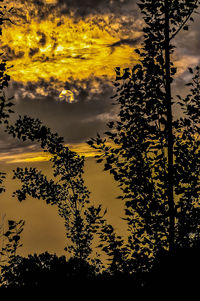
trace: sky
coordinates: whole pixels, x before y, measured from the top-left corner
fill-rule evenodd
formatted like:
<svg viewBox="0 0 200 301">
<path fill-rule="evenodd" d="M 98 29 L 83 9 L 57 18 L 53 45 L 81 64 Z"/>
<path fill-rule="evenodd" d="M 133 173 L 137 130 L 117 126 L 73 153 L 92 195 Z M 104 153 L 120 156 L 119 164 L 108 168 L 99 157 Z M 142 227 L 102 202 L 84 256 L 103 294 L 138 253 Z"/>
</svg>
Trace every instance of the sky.
<svg viewBox="0 0 200 301">
<path fill-rule="evenodd" d="M 13 7 L 10 17 L 11 21 L 4 24 L 1 40 L 1 48 L 6 54 L 11 78 L 8 93 L 14 96 L 15 114 L 10 118 L 13 123 L 19 114 L 38 118 L 46 125 L 63 137 L 66 145 L 80 154 L 86 156 L 85 179 L 95 201 L 101 202 L 110 209 L 109 217 L 116 227 L 123 229 L 121 219 L 122 205 L 115 199 L 119 193 L 117 186 L 110 175 L 103 172 L 103 167 L 95 164 L 94 153 L 85 142 L 90 138 L 95 137 L 97 132 L 101 134 L 105 131 L 107 122 L 116 117 L 117 113 L 117 107 L 112 105 L 111 97 L 114 93 L 113 82 L 115 78 L 115 67 L 125 68 L 134 66 L 139 60 L 133 49 L 141 46 L 143 21 L 135 0 L 21 0 L 5 1 L 8 7 Z M 48 249 L 59 253 L 63 251 L 64 237 L 63 222 L 59 218 L 55 209 L 30 198 L 25 204 L 19 204 L 11 195 L 17 184 L 11 181 L 12 169 L 19 165 L 23 166 L 31 164 L 40 168 L 49 175 L 50 167 L 48 162 L 48 156 L 44 156 L 37 143 L 29 142 L 23 143 L 10 137 L 0 129 L 0 169 L 8 172 L 7 192 L 1 195 L 0 208 L 1 213 L 13 218 L 22 217 L 26 222 L 23 240 L 23 255 L 32 250 L 39 252 Z M 200 37 L 199 33 L 200 19 L 196 14 L 194 24 L 190 24 L 188 32 L 181 32 L 174 42 L 177 48 L 173 58 L 178 70 L 173 88 L 174 94 L 180 94 L 185 92 L 184 84 L 190 79 L 186 68 L 198 65 L 200 60 L 199 48 L 200 44 Z M 179 111 L 174 111 L 174 115 L 178 115 Z"/>
</svg>

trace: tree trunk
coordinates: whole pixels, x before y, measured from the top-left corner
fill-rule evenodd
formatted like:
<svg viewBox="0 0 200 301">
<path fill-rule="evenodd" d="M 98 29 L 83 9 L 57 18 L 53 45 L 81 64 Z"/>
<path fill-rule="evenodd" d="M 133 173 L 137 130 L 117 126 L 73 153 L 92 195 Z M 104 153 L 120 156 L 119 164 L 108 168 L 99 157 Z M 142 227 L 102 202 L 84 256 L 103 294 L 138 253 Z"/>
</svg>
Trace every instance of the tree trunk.
<svg viewBox="0 0 200 301">
<path fill-rule="evenodd" d="M 169 0 L 165 0 L 165 69 L 166 83 L 165 81 L 166 87 L 166 97 L 167 117 L 166 132 L 167 138 L 167 142 L 168 150 L 167 154 L 168 158 L 168 164 L 167 187 L 167 191 L 169 211 L 169 252 L 173 251 L 174 247 L 174 227 L 175 221 L 174 210 L 173 177 L 173 144 L 172 121 L 172 108 L 171 85 L 171 81 L 170 76 L 171 78 L 170 65 L 170 39 L 169 35 L 170 31 L 169 16 Z"/>
</svg>

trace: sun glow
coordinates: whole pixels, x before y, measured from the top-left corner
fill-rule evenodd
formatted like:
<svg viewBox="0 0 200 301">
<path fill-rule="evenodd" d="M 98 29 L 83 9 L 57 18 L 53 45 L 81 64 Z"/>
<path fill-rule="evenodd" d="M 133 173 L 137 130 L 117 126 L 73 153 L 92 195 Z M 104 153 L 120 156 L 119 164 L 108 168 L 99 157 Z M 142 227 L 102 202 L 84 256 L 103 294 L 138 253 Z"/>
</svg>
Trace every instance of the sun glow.
<svg viewBox="0 0 200 301">
<path fill-rule="evenodd" d="M 64 90 L 60 93 L 59 98 L 64 99 L 68 102 L 72 103 L 73 101 L 74 103 L 74 95 L 72 91 L 68 90 Z"/>
</svg>

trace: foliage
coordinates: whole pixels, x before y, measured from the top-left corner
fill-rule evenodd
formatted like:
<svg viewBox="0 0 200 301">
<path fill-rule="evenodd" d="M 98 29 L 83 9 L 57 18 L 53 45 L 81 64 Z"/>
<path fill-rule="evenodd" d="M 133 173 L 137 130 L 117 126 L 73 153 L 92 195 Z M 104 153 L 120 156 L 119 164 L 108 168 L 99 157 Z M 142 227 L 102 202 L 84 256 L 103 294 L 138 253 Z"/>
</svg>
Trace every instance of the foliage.
<svg viewBox="0 0 200 301">
<path fill-rule="evenodd" d="M 188 95 L 182 99 L 178 96 L 180 105 L 184 112 L 184 117 L 176 121 L 175 125 L 177 133 L 174 146 L 175 162 L 174 166 L 175 172 L 175 191 L 178 199 L 176 206 L 177 218 L 178 222 L 176 225 L 177 230 L 176 235 L 177 245 L 184 247 L 189 247 L 194 245 L 200 240 L 200 227 L 199 223 L 200 213 L 199 201 L 200 189 L 200 179 L 199 175 L 200 167 L 200 141 L 199 137 L 200 131 L 200 109 L 199 105 L 200 101 L 200 70 L 198 66 L 194 70 L 189 67 L 189 71 L 192 75 L 192 81 L 187 85 L 191 87 Z"/>
<path fill-rule="evenodd" d="M 128 243 L 126 253 L 128 257 L 145 264 L 140 265 L 139 269 L 148 268 L 157 252 L 161 249 L 168 249 L 174 241 L 174 234 L 176 228 L 175 243 L 184 245 L 190 234 L 196 235 L 199 227 L 199 210 L 198 206 L 199 196 L 199 142 L 198 138 L 199 130 L 197 126 L 199 122 L 199 84 L 196 83 L 190 93 L 182 103 L 187 109 L 187 118 L 173 122 L 172 110 L 174 102 L 171 93 L 171 86 L 176 70 L 171 60 L 171 56 L 175 49 L 171 42 L 181 29 L 188 30 L 187 20 L 193 21 L 191 15 L 198 6 L 199 1 L 168 1 L 160 0 L 156 1 L 142 0 L 138 3 L 145 22 L 144 33 L 144 39 L 141 49 L 135 49 L 141 60 L 131 69 L 126 69 L 122 72 L 118 66 L 116 70 L 116 80 L 114 84 L 116 88 L 115 103 L 119 108 L 118 119 L 108 123 L 108 130 L 103 138 L 98 135 L 87 143 L 99 151 L 97 162 L 104 162 L 105 169 L 111 172 L 123 192 L 120 198 L 125 201 L 125 212 L 129 230 Z M 200 78 L 196 74 L 194 79 L 197 83 Z M 174 199 L 174 189 L 176 194 Z"/>
<path fill-rule="evenodd" d="M 167 252 L 163 250 L 160 252 L 152 270 L 147 276 L 145 280 L 145 289 L 157 290 L 158 286 L 161 291 L 178 292 L 189 292 L 191 293 L 196 291 L 198 287 L 198 276 L 200 266 L 199 253 L 200 249 L 198 243 L 197 245 L 188 247 L 180 247 L 176 248 L 176 252 L 172 253 Z"/>
<path fill-rule="evenodd" d="M 17 221 L 12 220 L 8 220 L 7 223 L 7 229 L 5 232 L 4 225 L 4 219 L 0 229 L 1 233 L 0 237 L 1 239 L 0 261 L 0 269 L 1 273 L 0 278 L 0 284 L 2 285 L 4 282 L 5 273 L 7 270 L 9 266 L 10 269 L 11 262 L 16 258 L 16 254 L 17 250 L 23 245 L 20 242 L 21 234 L 24 228 L 25 221 L 21 220 Z"/>
<path fill-rule="evenodd" d="M 199 68 L 189 70 L 192 76 L 192 82 L 187 85 L 192 88 L 186 98 L 176 97 L 184 115 L 175 121 L 172 110 L 175 99 L 171 94 L 171 85 L 177 70 L 170 59 L 175 50 L 172 41 L 181 30 L 188 30 L 187 20 L 193 21 L 192 14 L 199 5 L 199 0 L 154 0 L 140 0 L 139 6 L 145 22 L 143 43 L 141 49 L 135 49 L 141 60 L 131 69 L 116 68 L 116 80 L 114 84 L 116 88 L 115 103 L 119 109 L 118 119 L 108 123 L 108 130 L 103 138 L 99 135 L 87 143 L 100 152 L 97 162 L 104 162 L 104 170 L 109 170 L 119 184 L 122 192 L 121 199 L 125 201 L 125 212 L 129 233 L 127 241 L 116 234 L 115 230 L 104 218 L 106 212 L 102 212 L 102 208 L 91 204 L 90 193 L 85 185 L 83 178 L 84 159 L 63 145 L 64 139 L 53 133 L 37 119 L 26 116 L 18 118 L 14 125 L 7 124 L 12 105 L 11 99 L 7 99 L 4 90 L 10 78 L 5 74 L 6 68 L 5 60 L 0 66 L 2 79 L 0 89 L 2 93 L 1 102 L 0 121 L 5 125 L 9 134 L 22 140 L 37 141 L 45 152 L 50 153 L 54 179 L 50 179 L 35 168 L 16 168 L 13 179 L 21 180 L 22 185 L 14 194 L 21 202 L 28 196 L 44 200 L 47 204 L 56 205 L 60 216 L 64 218 L 67 238 L 70 243 L 66 248 L 72 258 L 68 261 L 51 254 L 29 255 L 27 259 L 16 255 L 16 250 L 19 245 L 20 234 L 23 229 L 24 222 L 9 221 L 9 230 L 2 235 L 8 238 L 8 242 L 2 249 L 1 256 L 9 256 L 9 265 L 3 265 L 3 283 L 5 287 L 36 287 L 61 284 L 66 279 L 74 279 L 93 278 L 101 268 L 101 262 L 97 259 L 93 261 L 94 265 L 90 265 L 95 236 L 98 234 L 101 242 L 99 246 L 107 255 L 110 263 L 109 276 L 140 275 L 151 268 L 155 261 L 156 255 L 172 248 L 173 243 L 180 248 L 195 246 L 200 237 L 199 221 L 200 217 L 199 197 L 200 183 L 199 172 L 200 168 L 199 143 L 199 101 L 200 73 Z M 58 277 L 58 269 L 62 277 Z M 5 174 L 0 179 L 0 185 Z"/>
<path fill-rule="evenodd" d="M 18 222 L 13 220 L 9 220 L 7 221 L 8 225 L 8 230 L 4 232 L 1 234 L 3 237 L 4 238 L 2 244 L 3 245 L 0 253 L 1 257 L 1 258 L 0 262 L 4 262 L 13 258 L 16 254 L 16 250 L 23 245 L 19 243 L 20 237 L 20 236 L 23 230 L 25 222 L 22 220 L 18 221 Z M 7 259 L 3 259 L 6 257 L 7 257 Z M 3 229 L 3 224 L 2 227 Z"/>
<path fill-rule="evenodd" d="M 2 288 L 34 288 L 38 289 L 41 288 L 43 289 L 51 287 L 55 289 L 59 287 L 64 288 L 71 281 L 89 280 L 95 276 L 95 271 L 93 267 L 89 265 L 86 261 L 75 258 L 71 258 L 67 262 L 65 256 L 58 257 L 57 255 L 46 252 L 41 254 L 28 255 L 28 257 L 16 256 L 12 259 L 9 266 L 5 268 L 4 275 L 4 283 Z"/>
<path fill-rule="evenodd" d="M 14 179 L 17 178 L 22 181 L 22 188 L 17 190 L 15 194 L 19 201 L 25 200 L 27 194 L 45 200 L 47 204 L 58 205 L 59 214 L 64 218 L 65 222 L 66 232 L 68 240 L 71 240 L 71 245 L 65 248 L 71 255 L 86 260 L 92 251 L 91 245 L 103 214 L 100 206 L 94 206 L 90 204 L 89 197 L 89 192 L 83 181 L 83 174 L 84 158 L 79 157 L 75 152 L 71 152 L 67 147 L 63 146 L 63 139 L 56 134 L 52 134 L 49 128 L 43 125 L 39 120 L 30 118 L 26 116 L 23 117 L 19 116 L 16 122 L 13 126 L 8 123 L 9 114 L 14 112 L 10 109 L 13 105 L 12 98 L 7 98 L 5 90 L 8 85 L 10 78 L 6 73 L 6 61 L 4 58 L 0 65 L 0 123 L 6 125 L 5 131 L 24 141 L 28 139 L 32 141 L 39 141 L 42 149 L 52 155 L 51 161 L 52 161 L 55 180 L 48 180 L 46 176 L 34 168 L 26 169 L 17 168 L 14 174 Z M 4 15 L 7 13 L 5 5 L 0 12 L 0 25 L 5 21 L 11 21 Z M 0 173 L 0 192 L 6 191 L 3 185 L 5 173 Z M 95 262 L 99 262 L 97 258 Z"/>
<path fill-rule="evenodd" d="M 85 260 L 75 257 L 71 257 L 68 261 L 64 256 L 58 257 L 57 255 L 46 252 L 41 254 L 28 255 L 27 257 L 17 256 L 13 258 L 10 265 L 6 269 L 4 275 L 4 283 L 1 288 L 13 289 L 14 288 L 23 289 L 21 292 L 31 289 L 39 289 L 43 291 L 44 290 L 46 295 L 52 290 L 54 291 L 58 289 L 64 292 L 71 290 L 84 288 L 88 292 L 91 288 L 99 290 L 99 284 L 107 291 L 107 288 L 111 290 L 118 290 L 130 288 L 135 290 L 140 289 L 142 284 L 145 284 L 145 277 L 140 275 L 132 275 L 120 273 L 113 274 L 106 272 L 97 272 L 95 264 L 90 264 Z M 117 289 L 116 284 L 120 284 Z M 105 290 L 102 291 L 105 295 Z M 81 289 L 81 295 L 83 292 Z"/>
<path fill-rule="evenodd" d="M 62 145 L 64 139 L 55 134 L 51 133 L 50 129 L 46 127 L 37 119 L 33 119 L 27 116 L 21 117 L 21 115 L 14 125 L 8 127 L 8 133 L 23 140 L 27 139 L 40 142 L 41 148 L 52 156 L 50 160 L 52 164 L 54 179 L 48 180 L 46 176 L 40 171 L 34 168 L 17 168 L 14 172 L 14 179 L 19 179 L 22 183 L 22 187 L 13 194 L 17 196 L 19 201 L 22 201 L 29 195 L 35 198 L 46 200 L 46 204 L 57 205 L 60 216 L 64 218 L 67 238 L 72 242 L 66 249 L 71 255 L 85 260 L 91 254 L 92 250 L 91 246 L 95 233 L 99 227 L 100 221 L 103 215 L 101 206 L 95 206 L 90 204 L 89 195 L 90 194 L 84 183 L 83 174 L 84 159 L 74 152 L 70 151 L 68 147 Z"/>
</svg>

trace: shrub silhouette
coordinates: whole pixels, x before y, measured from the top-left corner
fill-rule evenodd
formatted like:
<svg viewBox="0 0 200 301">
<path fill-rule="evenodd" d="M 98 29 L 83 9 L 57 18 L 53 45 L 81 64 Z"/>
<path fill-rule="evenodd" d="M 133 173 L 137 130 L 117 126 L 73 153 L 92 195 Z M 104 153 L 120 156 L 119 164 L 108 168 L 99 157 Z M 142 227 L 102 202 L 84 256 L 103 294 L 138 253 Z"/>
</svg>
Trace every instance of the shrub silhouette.
<svg viewBox="0 0 200 301">
<path fill-rule="evenodd" d="M 62 288 L 66 287 L 71 283 L 78 283 L 82 281 L 90 280 L 94 279 L 95 275 L 95 270 L 93 266 L 89 265 L 86 261 L 79 258 L 70 258 L 67 262 L 65 256 L 58 257 L 57 255 L 46 252 L 38 255 L 28 255 L 27 258 L 19 256 L 15 256 L 11 261 L 9 266 L 7 266 L 4 272 L 4 284 L 1 288 L 24 288 L 26 289 L 31 288 L 42 289 L 50 287 L 53 288 Z"/>
<path fill-rule="evenodd" d="M 163 250 L 158 255 L 155 263 L 153 268 L 149 274 L 147 278 L 146 284 L 146 288 L 153 289 L 159 288 L 161 290 L 165 290 L 170 289 L 177 292 L 186 291 L 188 292 L 191 291 L 191 293 L 198 290 L 199 284 L 200 258 L 200 248 L 199 244 L 192 247 L 177 248 L 173 254 Z"/>
</svg>

